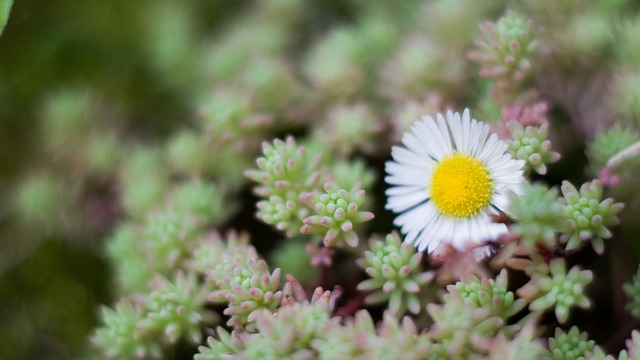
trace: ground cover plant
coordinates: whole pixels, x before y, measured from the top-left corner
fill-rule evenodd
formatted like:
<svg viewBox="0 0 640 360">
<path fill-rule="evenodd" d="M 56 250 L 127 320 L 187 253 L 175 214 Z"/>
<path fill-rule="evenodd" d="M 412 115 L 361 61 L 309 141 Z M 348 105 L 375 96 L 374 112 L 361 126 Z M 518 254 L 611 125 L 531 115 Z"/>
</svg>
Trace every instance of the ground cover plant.
<svg viewBox="0 0 640 360">
<path fill-rule="evenodd" d="M 640 271 L 638 171 L 640 167 L 640 6 L 631 0 L 417 1 L 308 0 L 178 1 L 171 0 L 52 2 L 0 2 L 0 358 L 143 359 L 640 359 Z"/>
</svg>

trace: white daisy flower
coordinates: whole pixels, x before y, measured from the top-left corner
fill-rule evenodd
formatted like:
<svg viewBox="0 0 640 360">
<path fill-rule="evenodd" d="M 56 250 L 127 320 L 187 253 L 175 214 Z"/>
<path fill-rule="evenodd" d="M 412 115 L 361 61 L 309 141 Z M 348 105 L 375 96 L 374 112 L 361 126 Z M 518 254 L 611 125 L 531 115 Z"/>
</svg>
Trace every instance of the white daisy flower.
<svg viewBox="0 0 640 360">
<path fill-rule="evenodd" d="M 386 192 L 388 199 L 386 208 L 398 214 L 393 223 L 400 227 L 406 242 L 413 244 L 420 251 L 426 251 L 435 255 L 442 253 L 448 244 L 459 250 L 475 249 L 478 258 L 488 255 L 491 250 L 486 246 L 481 247 L 484 242 L 496 240 L 498 236 L 508 231 L 505 224 L 492 222 L 489 215 L 503 213 L 508 206 L 510 192 L 519 193 L 523 179 L 523 160 L 513 160 L 506 152 L 508 146 L 494 134 L 489 135 L 489 126 L 470 117 L 469 110 L 465 109 L 463 114 L 447 112 L 446 119 L 440 114 L 436 114 L 436 121 L 427 115 L 412 125 L 411 131 L 404 134 L 402 140 L 405 147 L 392 146 L 392 161 L 387 162 L 385 168 L 388 175 L 385 179 L 391 186 Z"/>
</svg>

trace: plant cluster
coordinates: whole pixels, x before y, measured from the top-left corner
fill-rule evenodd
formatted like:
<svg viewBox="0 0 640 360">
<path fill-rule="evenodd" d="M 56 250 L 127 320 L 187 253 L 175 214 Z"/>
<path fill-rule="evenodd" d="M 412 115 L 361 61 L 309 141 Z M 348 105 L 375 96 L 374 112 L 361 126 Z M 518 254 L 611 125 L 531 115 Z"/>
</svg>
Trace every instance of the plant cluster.
<svg viewBox="0 0 640 360">
<path fill-rule="evenodd" d="M 28 155 L 40 159 L 13 183 L 6 207 L 0 205 L 0 224 L 15 234 L 15 260 L 53 240 L 102 260 L 110 277 L 99 282 L 108 291 L 96 300 L 104 304 L 80 334 L 81 343 L 59 357 L 123 359 L 558 359 L 633 359 L 640 356 L 640 332 L 608 333 L 633 323 L 620 318 L 616 306 L 640 318 L 640 270 L 632 278 L 640 253 L 634 238 L 640 198 L 635 194 L 640 150 L 640 53 L 637 48 L 640 13 L 629 1 L 526 0 L 515 3 L 486 0 L 364 1 L 252 0 L 233 5 L 162 1 L 133 6 L 146 16 L 122 15 L 129 33 L 98 31 L 107 44 L 131 47 L 143 77 L 152 79 L 156 122 L 150 122 L 149 103 L 137 103 L 153 94 L 109 90 L 108 85 L 88 82 L 38 93 L 36 143 Z M 16 269 L 6 287 L 0 277 L 0 300 L 6 295 L 7 310 L 19 307 L 44 315 L 34 330 L 7 314 L 7 320 L 31 345 L 58 318 L 48 313 L 46 300 L 22 302 L 5 293 L 29 277 Z M 6 354 L 0 341 L 0 358 L 24 358 L 28 352 L 9 334 Z M 610 305 L 611 323 L 602 324 L 589 312 Z M 76 281 L 53 283 L 75 297 L 83 293 Z M 624 281 L 625 304 L 618 299 L 604 301 L 598 293 L 614 293 Z M 0 35 L 12 37 L 11 21 L 2 33 L 5 6 L 0 0 Z M 626 339 L 624 346 L 602 346 L 613 339 Z M 619 258 L 634 266 L 613 265 Z M 120 3 L 113 10 L 128 14 Z"/>
</svg>

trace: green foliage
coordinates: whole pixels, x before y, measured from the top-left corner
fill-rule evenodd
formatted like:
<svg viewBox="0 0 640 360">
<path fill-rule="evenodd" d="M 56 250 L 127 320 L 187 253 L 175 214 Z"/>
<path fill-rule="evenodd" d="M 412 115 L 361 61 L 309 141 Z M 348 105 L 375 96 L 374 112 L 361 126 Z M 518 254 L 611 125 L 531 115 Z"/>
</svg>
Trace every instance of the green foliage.
<svg viewBox="0 0 640 360">
<path fill-rule="evenodd" d="M 164 211 L 160 212 L 151 213 L 145 223 L 142 233 L 144 242 L 141 246 L 151 266 L 159 271 L 163 274 L 167 274 L 172 269 L 176 269 L 186 254 L 189 246 L 189 242 L 193 241 L 197 231 L 196 224 L 187 217 L 187 214 L 179 213 L 172 211 Z"/>
<path fill-rule="evenodd" d="M 121 293 L 127 293 L 144 290 L 156 273 L 169 277 L 174 271 L 185 267 L 199 238 L 208 226 L 224 221 L 235 211 L 232 203 L 227 204 L 222 191 L 214 184 L 197 178 L 177 185 L 167 196 L 165 209 L 148 212 L 144 220 L 139 222 L 122 223 L 107 240 L 107 254 L 116 265 L 116 276 Z"/>
<path fill-rule="evenodd" d="M 631 334 L 631 338 L 626 340 L 626 350 L 621 351 L 620 358 L 628 357 L 628 359 L 632 359 L 636 357 L 640 356 L 640 334 L 637 330 L 633 330 Z"/>
<path fill-rule="evenodd" d="M 74 200 L 77 200 L 77 191 L 65 185 L 62 179 L 54 175 L 33 175 L 25 178 L 16 190 L 14 201 L 16 210 L 22 219 L 28 224 L 50 234 L 73 234 L 74 230 L 81 225 L 72 218 L 79 215 L 74 213 L 75 208 Z"/>
<path fill-rule="evenodd" d="M 83 160 L 90 174 L 94 174 L 100 177 L 107 177 L 117 172 L 117 169 L 122 156 L 119 142 L 115 133 L 107 133 L 95 134 L 95 133 L 87 139 L 86 152 Z"/>
<path fill-rule="evenodd" d="M 337 317 L 331 318 L 327 304 L 322 301 L 295 303 L 281 307 L 276 314 L 266 311 L 261 312 L 257 317 L 255 333 L 239 333 L 235 331 L 231 334 L 219 327 L 217 333 L 217 338 L 209 337 L 208 347 L 201 347 L 194 358 L 198 360 L 233 359 L 272 359 L 293 358 L 344 359 L 354 357 L 378 359 L 392 359 L 398 357 L 405 359 L 423 359 L 429 354 L 431 342 L 425 332 L 420 333 L 414 323 L 408 317 L 399 322 L 396 317 L 388 313 L 383 316 L 383 320 L 377 328 L 368 312 L 360 311 L 342 325 Z"/>
<path fill-rule="evenodd" d="M 275 314 L 266 311 L 259 314 L 256 321 L 256 328 L 260 333 L 248 336 L 244 343 L 245 347 L 241 352 L 241 356 L 248 359 L 256 359 L 260 358 L 269 359 L 310 357 L 314 352 L 310 349 L 312 341 L 326 333 L 330 319 L 329 309 L 325 306 L 314 304 L 295 304 L 283 307 Z"/>
<path fill-rule="evenodd" d="M 215 141 L 221 141 L 239 150 L 245 149 L 241 145 L 252 145 L 249 139 L 264 131 L 265 127 L 269 125 L 272 121 L 270 117 L 256 111 L 252 104 L 249 92 L 241 87 L 225 87 L 216 89 L 213 93 L 207 93 L 207 98 L 199 107 L 198 112 L 199 120 L 206 133 L 210 137 Z"/>
<path fill-rule="evenodd" d="M 548 138 L 548 123 L 544 123 L 538 127 L 532 125 L 524 127 L 516 122 L 510 123 L 511 140 L 508 142 L 510 151 L 514 158 L 525 161 L 524 172 L 534 171 L 539 174 L 544 175 L 547 171 L 546 165 L 558 161 L 560 157 L 558 153 L 551 150 L 551 142 Z"/>
<path fill-rule="evenodd" d="M 349 190 L 341 189 L 339 184 L 331 179 L 324 184 L 325 193 L 315 192 L 305 193 L 300 196 L 301 201 L 309 207 L 315 210 L 315 214 L 303 219 L 303 225 L 300 229 L 301 234 L 319 234 L 323 236 L 324 246 L 329 247 L 346 244 L 351 247 L 357 247 L 359 239 L 353 227 L 357 224 L 368 221 L 374 218 L 373 213 L 360 210 L 365 198 L 365 191 L 360 189 L 359 183 Z"/>
<path fill-rule="evenodd" d="M 431 353 L 431 341 L 427 333 L 419 331 L 411 319 L 405 316 L 400 323 L 397 318 L 389 313 L 384 313 L 382 323 L 378 326 L 377 333 L 377 337 L 373 339 L 369 345 L 372 349 L 368 351 L 369 358 L 388 359 L 402 358 L 411 359 L 423 359 Z"/>
<path fill-rule="evenodd" d="M 589 165 L 590 169 L 594 175 L 600 172 L 606 166 L 608 161 L 615 155 L 627 147 L 640 140 L 640 134 L 632 128 L 626 128 L 619 125 L 615 125 L 610 128 L 597 133 L 592 142 L 590 142 L 586 150 L 587 157 L 589 160 Z"/>
<path fill-rule="evenodd" d="M 169 187 L 167 170 L 165 166 L 162 154 L 159 150 L 149 147 L 138 147 L 127 157 L 121 169 L 122 200 L 124 209 L 127 214 L 138 219 L 143 218 L 147 212 L 161 204 Z"/>
<path fill-rule="evenodd" d="M 283 58 L 258 57 L 252 61 L 241 75 L 239 80 L 242 86 L 247 89 L 251 89 L 250 99 L 255 108 L 254 112 L 264 112 L 267 114 L 285 114 L 295 108 L 303 92 L 303 86 L 294 75 L 292 69 Z M 241 134 L 245 140 L 247 134 Z M 247 119 L 241 119 L 241 124 Z"/>
<path fill-rule="evenodd" d="M 506 336 L 503 332 L 499 333 L 495 341 L 491 346 L 491 350 L 492 358 L 497 359 L 512 359 L 516 358 L 526 360 L 542 359 L 550 353 L 543 344 L 541 340 L 536 338 L 534 322 L 530 321 L 524 325 L 522 330 L 518 332 L 516 336 L 512 338 Z"/>
<path fill-rule="evenodd" d="M 148 281 L 153 278 L 154 272 L 153 268 L 148 266 L 146 257 L 144 256 L 142 246 L 142 232 L 135 223 L 122 223 L 106 240 L 106 251 L 108 256 L 116 268 L 115 275 L 118 291 L 122 293 L 127 293 L 146 289 Z"/>
<path fill-rule="evenodd" d="M 180 89 L 187 94 L 195 89 L 194 83 L 198 79 L 197 68 L 193 66 L 192 54 L 196 51 L 198 22 L 194 20 L 194 6 L 186 6 L 168 1 L 163 1 L 150 8 L 142 21 L 142 34 L 148 63 L 151 67 L 163 80 L 168 85 Z"/>
<path fill-rule="evenodd" d="M 561 188 L 564 198 L 564 204 L 563 213 L 566 219 L 566 228 L 563 232 L 562 241 L 567 243 L 566 250 L 576 249 L 583 241 L 590 241 L 596 253 L 601 254 L 604 252 L 604 248 L 603 239 L 608 239 L 613 236 L 607 226 L 617 225 L 620 221 L 616 215 L 625 207 L 622 203 L 615 203 L 613 199 L 609 198 L 602 200 L 603 191 L 601 183 L 597 180 L 593 180 L 582 185 L 579 192 L 569 181 L 564 181 Z"/>
<path fill-rule="evenodd" d="M 10 11 L 13 3 L 13 0 L 3 0 L 0 4 L 0 35 L 1 35 L 7 22 L 9 18 Z"/>
<path fill-rule="evenodd" d="M 640 61 L 640 53 L 635 45 L 640 40 L 638 37 L 640 33 L 640 18 L 636 15 L 629 19 L 625 19 L 620 25 L 619 32 L 620 32 L 618 40 L 614 44 L 618 59 L 630 66 L 635 66 L 632 64 L 638 64 Z"/>
<path fill-rule="evenodd" d="M 578 63 L 591 68 L 598 66 L 606 58 L 602 55 L 611 50 L 615 39 L 613 35 L 612 27 L 609 19 L 596 12 L 590 12 L 571 17 L 562 33 L 558 34 L 558 47 L 559 55 L 563 57 L 568 67 L 573 63 Z"/>
<path fill-rule="evenodd" d="M 455 284 L 447 286 L 447 293 L 442 296 L 443 304 L 427 304 L 427 311 L 433 319 L 434 324 L 430 331 L 434 344 L 432 350 L 437 358 L 449 358 L 453 356 L 468 356 L 475 353 L 482 353 L 491 349 L 483 349 L 480 344 L 485 344 L 503 330 L 511 335 L 515 329 L 507 324 L 507 319 L 526 307 L 526 301 L 516 298 L 511 291 L 506 290 L 507 282 L 507 271 L 502 271 L 495 280 L 473 277 Z"/>
<path fill-rule="evenodd" d="M 420 100 L 424 97 L 424 89 L 440 89 L 447 94 L 453 93 L 461 87 L 466 74 L 467 66 L 463 59 L 451 54 L 452 49 L 420 33 L 416 33 L 404 39 L 394 53 L 381 68 L 381 75 L 384 85 L 380 91 L 382 95 L 393 100 L 407 99 Z"/>
<path fill-rule="evenodd" d="M 187 214 L 192 218 L 189 220 L 202 225 L 219 224 L 228 219 L 235 211 L 234 203 L 229 198 L 229 191 L 222 186 L 218 186 L 214 183 L 198 179 L 194 179 L 178 185 L 173 192 L 170 203 L 173 210 L 177 213 Z"/>
<path fill-rule="evenodd" d="M 77 146 L 82 139 L 84 134 L 90 131 L 92 127 L 92 120 L 97 114 L 97 97 L 95 93 L 86 89 L 76 88 L 64 88 L 50 94 L 45 99 L 41 107 L 42 129 L 44 140 L 48 149 L 59 156 L 70 156 L 74 151 L 74 145 Z"/>
<path fill-rule="evenodd" d="M 295 274 L 296 279 L 303 284 L 311 284 L 317 277 L 318 273 L 318 269 L 310 264 L 311 258 L 304 241 L 301 237 L 282 242 L 283 243 L 272 250 L 269 257 L 269 263 L 277 268 L 281 268 L 283 274 Z"/>
<path fill-rule="evenodd" d="M 588 270 L 581 270 L 579 266 L 574 266 L 568 272 L 564 259 L 554 259 L 550 263 L 546 272 L 536 272 L 532 274 L 529 282 L 524 286 L 518 290 L 518 295 L 530 301 L 530 309 L 534 311 L 544 311 L 554 308 L 556 317 L 561 323 L 565 323 L 569 317 L 570 309 L 575 306 L 583 308 L 587 308 L 591 306 L 591 302 L 587 296 L 584 289 L 593 279 L 593 273 Z"/>
<path fill-rule="evenodd" d="M 223 277 L 226 265 L 236 263 L 243 266 L 249 260 L 257 260 L 258 256 L 254 247 L 250 245 L 248 233 L 238 234 L 234 231 L 230 231 L 223 237 L 215 231 L 199 239 L 197 244 L 194 248 L 192 257 L 187 265 L 195 271 L 202 274 L 206 274 L 209 281 L 209 285 L 216 289 L 215 280 Z"/>
<path fill-rule="evenodd" d="M 245 327 L 252 328 L 259 312 L 265 309 L 274 310 L 280 306 L 284 295 L 279 289 L 280 285 L 281 269 L 277 268 L 271 273 L 265 261 L 259 258 L 254 247 L 248 244 L 248 237 L 244 236 L 237 237 L 233 232 L 227 236 L 226 244 L 215 234 L 194 250 L 194 260 L 192 266 L 206 275 L 209 290 L 214 290 L 208 294 L 207 299 L 213 302 L 228 304 L 223 314 L 230 316 L 228 325 L 238 328 Z"/>
<path fill-rule="evenodd" d="M 470 58 L 480 65 L 479 75 L 483 77 L 489 79 L 495 83 L 496 90 L 508 96 L 513 96 L 513 92 L 519 90 L 524 82 L 532 75 L 539 53 L 540 44 L 537 38 L 537 31 L 531 20 L 515 12 L 511 11 L 504 15 L 495 23 L 485 23 L 481 28 L 481 39 L 476 41 L 476 50 L 470 53 Z"/>
<path fill-rule="evenodd" d="M 382 127 L 374 112 L 366 105 L 362 103 L 352 105 L 339 105 L 328 110 L 327 119 L 316 126 L 313 130 L 314 136 L 335 152 L 344 157 L 358 151 L 362 152 L 371 153 L 377 150 L 377 143 Z"/>
<path fill-rule="evenodd" d="M 356 57 L 359 45 L 359 38 L 354 30 L 342 28 L 338 28 L 331 31 L 320 40 L 316 42 L 308 54 L 302 66 L 305 75 L 309 80 L 315 90 L 327 98 L 353 98 L 355 94 L 362 92 L 366 83 L 367 77 L 366 71 L 358 63 Z"/>
<path fill-rule="evenodd" d="M 155 279 L 151 286 L 152 290 L 144 300 L 146 311 L 146 318 L 137 325 L 146 331 L 162 334 L 162 341 L 174 345 L 178 339 L 184 337 L 195 345 L 201 342 L 201 325 L 214 323 L 216 318 L 214 313 L 205 308 L 207 291 L 198 281 L 194 273 L 186 274 L 179 271 L 173 282 L 161 277 Z"/>
<path fill-rule="evenodd" d="M 371 190 L 375 180 L 376 180 L 376 173 L 371 168 L 367 166 L 365 162 L 360 159 L 358 160 L 344 161 L 333 161 L 330 165 L 329 173 L 334 177 L 336 182 L 345 189 L 354 189 L 358 183 L 360 187 L 371 195 Z M 369 196 L 365 201 L 366 205 L 367 199 L 371 198 Z"/>
<path fill-rule="evenodd" d="M 610 101 L 611 107 L 615 115 L 627 126 L 632 126 L 637 127 L 640 123 L 640 86 L 637 84 L 640 79 L 640 69 L 631 69 L 620 73 L 613 81 Z"/>
<path fill-rule="evenodd" d="M 223 360 L 231 358 L 240 352 L 242 344 L 239 344 L 239 340 L 222 327 L 217 327 L 216 332 L 218 338 L 209 337 L 207 341 L 208 346 L 199 346 L 199 353 L 194 355 L 194 360 Z"/>
<path fill-rule="evenodd" d="M 224 330 L 218 328 L 218 339 L 209 338 L 209 348 L 201 346 L 200 353 L 195 359 L 210 359 L 227 358 L 235 355 L 239 358 L 255 359 L 306 358 L 315 354 L 311 347 L 311 343 L 317 338 L 324 336 L 327 332 L 331 323 L 336 324 L 336 319 L 331 320 L 329 303 L 325 301 L 325 296 L 310 301 L 296 302 L 280 307 L 275 313 L 265 309 L 255 312 L 255 331 L 251 333 L 240 334 L 235 332 L 230 335 Z"/>
<path fill-rule="evenodd" d="M 637 358 L 640 354 L 640 334 L 637 330 L 633 330 L 631 334 L 631 338 L 626 340 L 626 349 L 622 349 L 616 358 L 612 355 L 606 355 L 602 349 L 596 346 L 592 354 L 589 354 L 593 360 L 631 360 Z"/>
<path fill-rule="evenodd" d="M 567 333 L 560 328 L 556 328 L 554 337 L 549 338 L 549 347 L 552 355 L 549 359 L 558 360 L 570 360 L 586 359 L 587 353 L 593 351 L 595 344 L 594 340 L 588 340 L 588 335 L 586 332 L 582 332 L 574 325 Z"/>
<path fill-rule="evenodd" d="M 306 158 L 304 147 L 298 147 L 293 137 L 288 137 L 285 142 L 278 139 L 274 140 L 273 144 L 263 143 L 263 157 L 258 158 L 257 163 L 259 170 L 248 170 L 245 175 L 261 185 L 253 190 L 264 199 L 258 202 L 258 217 L 266 223 L 274 226 L 279 230 L 286 232 L 289 237 L 298 233 L 303 224 L 303 219 L 309 215 L 309 209 L 304 206 L 299 198 L 301 194 L 314 189 L 317 185 L 319 178 L 319 174 L 315 169 L 316 165 L 313 161 Z"/>
<path fill-rule="evenodd" d="M 514 293 L 508 290 L 507 277 L 507 273 L 504 269 L 495 279 L 479 278 L 472 276 L 463 282 L 457 282 L 455 286 L 460 295 L 464 299 L 470 300 L 479 308 L 488 308 L 492 314 L 500 317 L 506 319 L 516 314 L 525 307 L 525 300 L 516 298 Z"/>
<path fill-rule="evenodd" d="M 145 314 L 140 305 L 132 302 L 127 299 L 123 299 L 116 304 L 114 310 L 103 306 L 102 313 L 103 325 L 96 329 L 95 333 L 92 339 L 94 343 L 104 354 L 107 358 L 120 359 L 151 358 L 160 358 L 162 353 L 159 345 L 150 339 L 149 333 L 146 332 L 137 325 L 145 319 Z"/>
<path fill-rule="evenodd" d="M 319 359 L 324 360 L 344 358 L 355 358 L 366 354 L 366 346 L 373 343 L 376 338 L 375 335 L 376 328 L 374 322 L 369 313 L 365 310 L 360 310 L 350 319 L 346 320 L 344 326 L 334 326 L 338 324 L 332 324 L 331 331 L 326 332 L 324 336 L 312 340 L 312 347 L 317 350 Z M 360 342 L 352 341 L 356 338 L 361 338 Z"/>
<path fill-rule="evenodd" d="M 365 301 L 371 304 L 384 303 L 388 302 L 389 309 L 394 315 L 401 316 L 407 310 L 415 314 L 419 313 L 421 309 L 421 302 L 418 295 L 430 282 L 434 276 L 433 272 L 425 271 L 421 263 L 422 253 L 417 253 L 413 246 L 402 241 L 398 233 L 395 232 L 386 236 L 384 241 L 372 238 L 369 243 L 370 250 L 366 250 L 363 258 L 359 259 L 358 264 L 366 271 L 370 278 L 359 283 L 357 287 L 359 291 L 372 291 L 367 297 Z"/>
<path fill-rule="evenodd" d="M 250 259 L 244 264 L 226 264 L 223 269 L 224 275 L 215 282 L 218 288 L 208 296 L 211 301 L 228 301 L 228 307 L 224 310 L 224 314 L 230 316 L 228 326 L 241 327 L 256 321 L 257 314 L 264 309 L 273 310 L 280 306 L 283 294 L 279 289 L 281 270 L 277 268 L 270 273 L 264 260 L 255 261 Z"/>
<path fill-rule="evenodd" d="M 523 245 L 532 250 L 538 243 L 550 248 L 554 247 L 556 242 L 556 232 L 559 231 L 562 225 L 562 208 L 560 204 L 557 200 L 558 196 L 558 192 L 556 188 L 549 189 L 540 183 L 529 184 L 527 183 L 521 196 L 514 196 L 510 205 L 509 212 L 517 221 L 515 224 L 511 225 L 511 231 L 515 234 L 521 236 L 521 241 Z"/>
<path fill-rule="evenodd" d="M 628 299 L 625 309 L 633 316 L 640 319 L 640 267 L 630 282 L 623 284 L 623 290 L 626 295 Z"/>
<path fill-rule="evenodd" d="M 95 331 L 91 341 L 109 358 L 120 359 L 149 358 L 162 358 L 167 346 L 175 343 L 181 338 L 187 338 L 190 342 L 199 343 L 201 336 L 201 326 L 214 324 L 217 318 L 210 310 L 205 308 L 206 290 L 198 284 L 194 274 L 186 275 L 180 271 L 173 282 L 161 277 L 156 278 L 151 286 L 153 290 L 143 298 L 123 298 L 116 304 L 114 310 L 103 306 L 102 323 Z"/>
<path fill-rule="evenodd" d="M 212 167 L 208 163 L 208 152 L 206 143 L 203 135 L 195 131 L 184 130 L 175 134 L 167 141 L 166 152 L 167 161 L 170 168 L 173 172 L 191 174 L 208 173 L 209 168 Z"/>
</svg>

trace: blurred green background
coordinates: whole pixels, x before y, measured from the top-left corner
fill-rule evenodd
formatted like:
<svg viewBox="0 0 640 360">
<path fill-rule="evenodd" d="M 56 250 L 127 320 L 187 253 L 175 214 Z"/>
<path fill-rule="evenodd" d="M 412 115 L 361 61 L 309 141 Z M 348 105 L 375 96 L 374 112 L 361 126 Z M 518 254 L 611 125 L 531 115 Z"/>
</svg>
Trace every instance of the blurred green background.
<svg viewBox="0 0 640 360">
<path fill-rule="evenodd" d="M 42 118 L 52 115 L 46 104 L 51 97 L 71 89 L 83 89 L 104 105 L 90 120 L 89 127 L 120 128 L 122 134 L 151 141 L 162 138 L 191 117 L 192 104 L 186 89 L 191 76 L 172 55 L 184 56 L 185 52 L 162 46 L 189 47 L 212 36 L 224 23 L 231 20 L 249 1 L 199 1 L 179 2 L 163 1 L 57 0 L 51 1 L 21 0 L 14 3 L 10 18 L 0 43 L 0 359 L 58 359 L 80 357 L 87 344 L 87 336 L 97 321 L 98 304 L 111 302 L 109 266 L 103 256 L 101 241 L 115 219 L 89 229 L 62 232 L 19 219 L 12 206 L 20 179 L 34 173 L 47 178 L 59 159 L 43 142 L 48 130 Z M 34 194 L 34 200 L 44 207 L 51 206 L 54 213 L 65 206 L 57 202 L 50 203 Z M 72 181 L 64 184 L 64 190 L 83 186 Z"/>
</svg>

